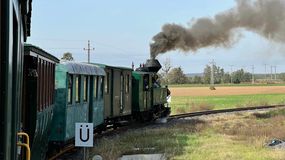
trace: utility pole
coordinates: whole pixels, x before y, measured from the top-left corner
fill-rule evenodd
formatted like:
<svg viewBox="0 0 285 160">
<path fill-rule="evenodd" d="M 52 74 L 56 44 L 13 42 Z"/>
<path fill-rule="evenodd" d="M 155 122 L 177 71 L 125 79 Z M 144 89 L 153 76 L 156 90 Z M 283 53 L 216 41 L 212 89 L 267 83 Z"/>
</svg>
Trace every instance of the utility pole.
<svg viewBox="0 0 285 160">
<path fill-rule="evenodd" d="M 231 69 L 230 79 L 231 78 L 230 80 L 232 85 L 232 83 L 233 77 L 232 79 L 233 74 L 232 76 L 233 72 L 232 69 L 234 65 L 230 65 Z"/>
<path fill-rule="evenodd" d="M 276 66 L 274 66 L 275 70 L 275 80 L 277 80 L 276 70 Z"/>
<path fill-rule="evenodd" d="M 87 50 L 88 56 L 88 63 L 90 63 L 90 51 L 96 49 L 94 48 L 90 48 L 90 40 L 88 40 L 88 44 L 87 48 L 82 48 L 85 50 Z"/>
<path fill-rule="evenodd" d="M 265 80 L 267 80 L 267 75 L 266 70 L 267 72 L 266 68 L 267 64 L 264 64 L 265 68 Z"/>
<path fill-rule="evenodd" d="M 254 78 L 254 68 L 255 70 L 254 65 L 252 65 L 252 84 L 256 83 L 253 81 L 255 81 Z"/>
<path fill-rule="evenodd" d="M 215 90 L 214 83 L 214 68 L 215 62 L 213 59 L 212 62 L 209 63 L 212 64 L 211 71 L 211 77 L 210 84 L 211 82 L 210 87 L 211 90 Z"/>
<path fill-rule="evenodd" d="M 270 68 L 271 66 L 271 81 L 273 79 L 272 70 L 273 66 L 271 64 Z"/>
</svg>

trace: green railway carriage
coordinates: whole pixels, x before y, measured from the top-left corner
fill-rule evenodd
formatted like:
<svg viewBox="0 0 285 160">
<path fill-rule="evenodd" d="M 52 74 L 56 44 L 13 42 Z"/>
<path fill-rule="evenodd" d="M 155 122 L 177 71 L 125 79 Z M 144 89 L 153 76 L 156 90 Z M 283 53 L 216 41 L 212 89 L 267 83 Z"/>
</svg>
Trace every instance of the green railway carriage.
<svg viewBox="0 0 285 160">
<path fill-rule="evenodd" d="M 23 123 L 22 123 L 24 131 L 29 134 L 30 138 L 31 150 L 31 159 L 44 159 L 47 150 L 48 140 L 48 135 L 52 119 L 54 104 L 54 90 L 55 64 L 60 61 L 55 57 L 41 49 L 35 46 L 28 44 L 26 44 L 24 48 L 24 68 L 23 91 L 23 103 L 22 111 Z"/>
<path fill-rule="evenodd" d="M 22 83 L 23 73 L 23 66 L 24 50 L 23 43 L 27 38 L 30 34 L 31 11 L 32 1 L 30 0 L 1 0 L 0 3 L 0 72 L 0 139 L 0 160 L 14 160 L 20 158 L 17 154 L 17 147 L 16 145 L 19 140 L 16 133 L 20 131 L 21 113 Z"/>
<path fill-rule="evenodd" d="M 121 67 L 111 66 L 100 64 L 96 64 L 98 65 L 104 69 L 106 73 L 104 91 L 104 101 L 105 105 L 104 110 L 104 116 L 106 120 L 107 121 L 111 119 L 116 119 L 118 118 L 123 119 L 123 118 L 131 115 L 132 111 L 131 102 L 132 98 L 132 94 L 131 75 L 132 70 L 131 68 Z"/>
<path fill-rule="evenodd" d="M 75 137 L 75 122 L 86 122 L 93 123 L 95 127 L 101 125 L 104 121 L 104 104 L 103 93 L 104 81 L 105 73 L 103 69 L 95 65 L 66 62 L 67 63 L 58 64 L 56 68 L 56 78 L 55 76 L 56 83 L 55 104 L 54 117 L 52 125 L 52 129 L 50 137 L 50 141 L 54 143 L 65 143 L 71 140 Z"/>
</svg>

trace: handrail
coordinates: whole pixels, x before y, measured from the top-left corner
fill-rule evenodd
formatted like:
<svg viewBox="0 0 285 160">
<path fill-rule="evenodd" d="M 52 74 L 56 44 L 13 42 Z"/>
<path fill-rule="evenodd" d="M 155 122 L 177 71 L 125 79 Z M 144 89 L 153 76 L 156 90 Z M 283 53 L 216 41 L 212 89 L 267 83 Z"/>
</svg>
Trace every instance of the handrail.
<svg viewBox="0 0 285 160">
<path fill-rule="evenodd" d="M 30 160 L 31 153 L 29 143 L 29 135 L 28 134 L 23 132 L 20 132 L 16 134 L 19 136 L 24 136 L 26 139 L 26 143 L 22 143 L 18 142 L 17 145 L 19 146 L 27 148 L 26 149 L 26 160 Z"/>
<path fill-rule="evenodd" d="M 29 135 L 27 133 L 23 132 L 21 132 L 17 133 L 18 136 L 22 136 L 26 137 L 26 139 L 27 143 L 25 144 L 30 145 L 29 142 Z"/>
<path fill-rule="evenodd" d="M 26 149 L 26 160 L 30 160 L 30 153 L 31 153 L 29 145 L 28 145 L 24 143 L 17 143 L 18 146 L 25 147 Z"/>
</svg>

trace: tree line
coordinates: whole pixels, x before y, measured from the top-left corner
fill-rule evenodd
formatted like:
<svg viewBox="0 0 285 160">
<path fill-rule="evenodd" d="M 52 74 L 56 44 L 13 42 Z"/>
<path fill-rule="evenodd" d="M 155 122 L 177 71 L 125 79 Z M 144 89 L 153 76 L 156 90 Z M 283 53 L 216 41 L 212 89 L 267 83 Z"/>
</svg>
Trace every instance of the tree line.
<svg viewBox="0 0 285 160">
<path fill-rule="evenodd" d="M 206 65 L 204 69 L 203 75 L 199 76 L 197 75 L 193 77 L 188 77 L 183 71 L 181 67 L 172 67 L 169 59 L 165 59 L 167 60 L 163 63 L 163 67 L 159 73 L 160 78 L 162 84 L 210 84 L 211 78 L 211 67 L 210 65 Z M 214 82 L 216 84 L 231 83 L 240 84 L 238 83 L 251 82 L 252 80 L 252 74 L 243 70 L 244 69 L 240 69 L 231 73 L 227 72 L 225 72 L 223 68 L 213 64 Z"/>
<path fill-rule="evenodd" d="M 204 69 L 203 74 L 202 76 L 198 76 L 198 75 L 190 77 L 185 74 L 184 73 L 181 67 L 172 67 L 170 59 L 166 59 L 163 63 L 163 67 L 159 73 L 160 80 L 162 84 L 210 84 L 211 78 L 211 67 L 210 65 L 206 65 Z M 225 72 L 223 68 L 216 65 L 213 65 L 214 77 L 214 84 L 233 83 L 237 84 L 242 83 L 251 82 L 252 80 L 252 74 L 241 69 L 238 70 L 233 72 L 234 73 Z M 61 59 L 67 61 L 73 61 L 74 59 L 71 52 L 65 52 L 62 57 Z M 278 74 L 277 75 L 279 80 L 285 81 L 285 73 L 280 73 Z M 259 74 L 255 75 L 254 75 L 257 80 L 257 78 L 261 79 L 265 76 L 268 76 L 264 74 Z"/>
</svg>

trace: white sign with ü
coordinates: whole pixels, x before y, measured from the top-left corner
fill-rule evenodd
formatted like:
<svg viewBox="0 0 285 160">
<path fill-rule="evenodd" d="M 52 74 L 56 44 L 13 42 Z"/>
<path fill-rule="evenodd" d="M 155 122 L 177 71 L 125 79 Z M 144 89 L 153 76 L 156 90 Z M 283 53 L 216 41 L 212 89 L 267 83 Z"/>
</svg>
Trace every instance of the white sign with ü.
<svg viewBox="0 0 285 160">
<path fill-rule="evenodd" d="M 76 123 L 75 126 L 75 146 L 78 147 L 93 147 L 93 123 Z"/>
</svg>

